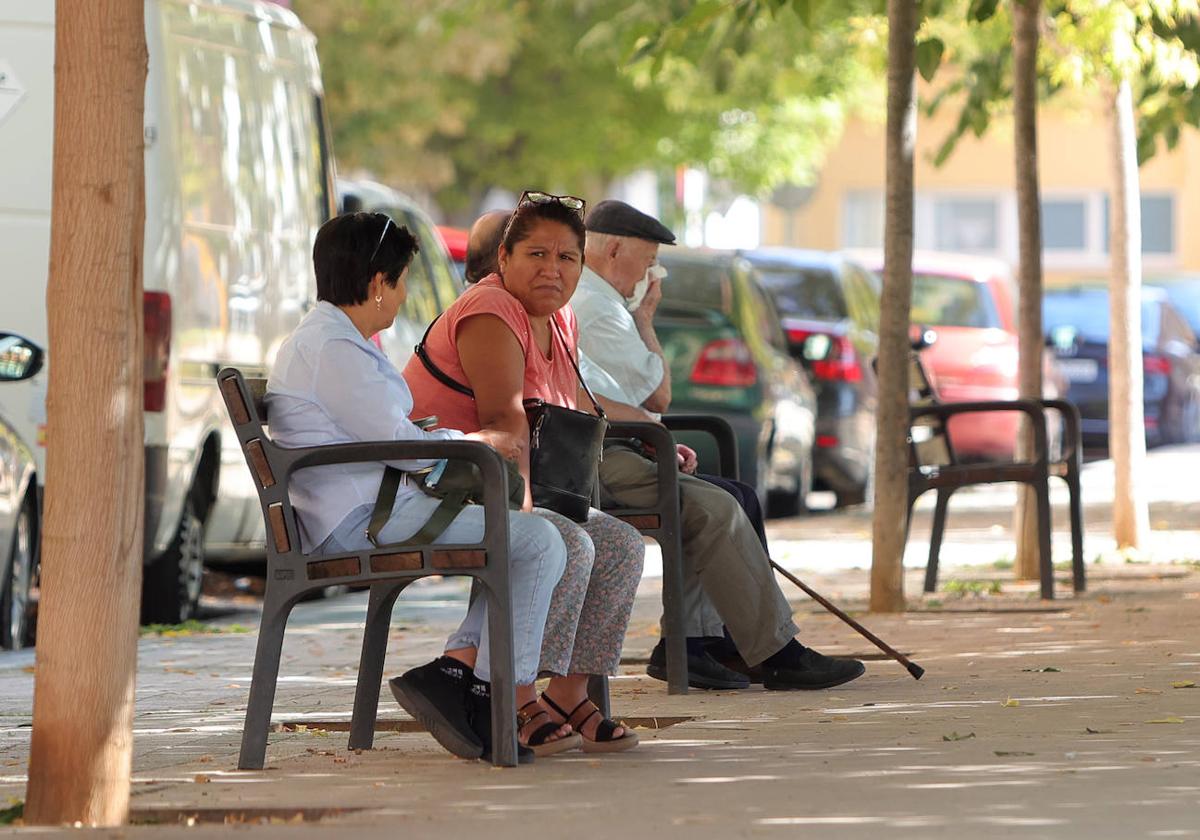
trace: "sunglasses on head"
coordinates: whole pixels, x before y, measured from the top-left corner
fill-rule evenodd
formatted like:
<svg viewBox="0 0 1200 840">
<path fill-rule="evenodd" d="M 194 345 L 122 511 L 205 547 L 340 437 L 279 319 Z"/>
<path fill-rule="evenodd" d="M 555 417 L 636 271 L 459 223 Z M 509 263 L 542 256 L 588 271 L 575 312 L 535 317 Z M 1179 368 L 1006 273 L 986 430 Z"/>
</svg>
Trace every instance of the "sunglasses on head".
<svg viewBox="0 0 1200 840">
<path fill-rule="evenodd" d="M 577 213 L 582 216 L 587 203 L 583 199 L 569 195 L 556 195 L 543 192 L 526 190 L 522 194 L 516 207 L 531 205 L 544 205 L 552 203 L 557 203 Z"/>
<path fill-rule="evenodd" d="M 381 247 L 389 229 L 394 224 L 391 216 L 385 216 L 385 222 L 378 241 L 368 260 L 368 266 L 373 263 Z"/>
<path fill-rule="evenodd" d="M 574 212 L 582 219 L 586 205 L 585 200 L 574 196 L 566 195 L 556 195 L 538 191 L 525 190 L 521 195 L 516 208 L 509 218 L 502 233 L 501 242 L 507 241 L 511 229 L 522 207 L 542 206 L 556 203 Z"/>
</svg>

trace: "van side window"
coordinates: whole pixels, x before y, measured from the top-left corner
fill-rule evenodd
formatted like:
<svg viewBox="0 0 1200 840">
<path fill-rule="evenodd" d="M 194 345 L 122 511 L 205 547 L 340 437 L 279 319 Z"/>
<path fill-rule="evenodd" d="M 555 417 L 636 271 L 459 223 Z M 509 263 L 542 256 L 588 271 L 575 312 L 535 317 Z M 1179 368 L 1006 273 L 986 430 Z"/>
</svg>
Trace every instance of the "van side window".
<svg viewBox="0 0 1200 840">
<path fill-rule="evenodd" d="M 414 215 L 412 217 L 413 230 L 421 244 L 421 255 L 426 261 L 430 279 L 439 304 L 439 311 L 447 308 L 458 296 L 462 290 L 462 282 L 453 268 L 445 251 L 439 234 L 421 218 Z"/>
<path fill-rule="evenodd" d="M 438 248 L 438 242 L 431 242 L 421 234 L 421 229 L 414 218 L 399 208 L 390 208 L 385 210 L 398 224 L 405 225 L 418 236 L 421 250 L 410 265 L 407 278 L 407 297 L 402 309 L 404 316 L 410 321 L 424 328 L 437 317 L 441 309 L 423 252 L 428 248 Z"/>
</svg>

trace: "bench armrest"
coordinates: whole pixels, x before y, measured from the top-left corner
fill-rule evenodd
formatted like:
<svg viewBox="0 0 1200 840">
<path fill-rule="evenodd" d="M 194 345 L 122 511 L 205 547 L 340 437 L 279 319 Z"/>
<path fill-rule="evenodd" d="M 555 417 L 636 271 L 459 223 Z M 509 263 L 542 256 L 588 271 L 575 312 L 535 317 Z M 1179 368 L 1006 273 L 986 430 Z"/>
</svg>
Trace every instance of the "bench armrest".
<svg viewBox="0 0 1200 840">
<path fill-rule="evenodd" d="M 724 418 L 713 415 L 683 414 L 663 415 L 662 422 L 670 431 L 693 431 L 707 433 L 715 440 L 718 449 L 720 474 L 725 478 L 736 479 L 738 475 L 738 454 L 736 440 L 732 427 Z"/>
<path fill-rule="evenodd" d="M 933 404 L 918 406 L 910 406 L 909 419 L 911 423 L 922 417 L 936 417 L 944 420 L 959 414 L 1005 411 L 1019 411 L 1025 413 L 1030 419 L 1033 432 L 1035 449 L 1035 461 L 1046 461 L 1048 457 L 1047 428 L 1044 408 L 1039 400 L 1009 400 L 1007 401 L 975 401 Z"/>
<path fill-rule="evenodd" d="M 606 434 L 606 438 L 635 438 L 654 448 L 659 457 L 656 457 L 658 486 L 661 488 L 677 484 L 678 466 L 675 454 L 675 443 L 668 430 L 663 424 L 648 422 L 610 422 Z"/>
</svg>

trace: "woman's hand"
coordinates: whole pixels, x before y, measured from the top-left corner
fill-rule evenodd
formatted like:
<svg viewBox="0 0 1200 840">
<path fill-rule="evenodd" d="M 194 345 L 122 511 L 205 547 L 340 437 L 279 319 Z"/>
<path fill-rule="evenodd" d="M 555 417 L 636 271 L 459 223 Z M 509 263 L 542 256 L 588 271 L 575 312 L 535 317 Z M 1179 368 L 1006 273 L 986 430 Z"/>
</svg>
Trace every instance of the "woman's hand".
<svg viewBox="0 0 1200 840">
<path fill-rule="evenodd" d="M 510 433 L 491 429 L 484 429 L 477 432 L 469 433 L 464 436 L 467 440 L 477 441 L 488 445 L 498 452 L 504 458 L 515 462 L 519 460 L 525 444 L 522 440 Z"/>
<path fill-rule="evenodd" d="M 697 453 L 689 447 L 683 444 L 676 444 L 678 467 L 680 471 L 686 474 L 695 474 L 698 464 L 698 460 Z"/>
</svg>

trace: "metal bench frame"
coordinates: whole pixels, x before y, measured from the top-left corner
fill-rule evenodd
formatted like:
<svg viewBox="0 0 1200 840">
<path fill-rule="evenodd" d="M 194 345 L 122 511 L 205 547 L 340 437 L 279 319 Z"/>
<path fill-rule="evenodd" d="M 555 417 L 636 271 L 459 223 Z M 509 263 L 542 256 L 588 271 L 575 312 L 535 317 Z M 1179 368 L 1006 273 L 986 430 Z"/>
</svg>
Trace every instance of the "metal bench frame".
<svg viewBox="0 0 1200 840">
<path fill-rule="evenodd" d="M 916 500 L 928 490 L 937 490 L 924 592 L 935 592 L 949 498 L 961 487 L 1008 482 L 1029 484 L 1036 496 L 1041 597 L 1054 599 L 1054 573 L 1051 555 L 1051 516 L 1048 485 L 1050 476 L 1062 478 L 1069 488 L 1073 583 L 1075 593 L 1086 589 L 1086 574 L 1083 556 L 1082 507 L 1080 485 L 1082 454 L 1080 442 L 1080 415 L 1077 406 L 1065 400 L 1052 399 L 942 403 L 938 398 L 917 351 L 910 354 L 910 389 L 908 502 L 906 528 L 907 537 Z M 1033 460 L 960 464 L 947 427 L 949 419 L 960 414 L 1018 410 L 1028 417 L 1034 436 Z M 1061 457 L 1052 458 L 1049 451 L 1048 411 L 1056 413 L 1062 418 L 1063 446 Z M 917 441 L 912 433 L 915 428 L 928 429 L 929 439 Z"/>
<path fill-rule="evenodd" d="M 369 748 L 373 741 L 392 608 L 403 587 L 422 577 L 437 575 L 466 575 L 479 582 L 487 598 L 491 648 L 493 763 L 497 766 L 517 766 L 517 742 L 507 495 L 507 474 L 500 456 L 486 444 L 470 441 L 393 441 L 346 444 L 288 449 L 273 443 L 266 433 L 265 379 L 245 379 L 236 368 L 222 368 L 216 379 L 257 488 L 266 529 L 267 569 L 266 588 L 238 766 L 241 770 L 263 768 L 284 635 L 291 610 L 303 596 L 329 586 L 366 585 L 371 588 L 355 697 L 349 747 Z M 465 459 L 477 465 L 485 481 L 484 536 L 478 543 L 421 545 L 333 554 L 301 554 L 297 521 L 288 496 L 288 482 L 297 470 L 320 465 L 439 458 Z"/>
<path fill-rule="evenodd" d="M 658 493 L 656 504 L 642 508 L 606 507 L 605 512 L 630 524 L 659 544 L 663 560 L 663 601 L 669 694 L 686 694 L 688 690 L 685 618 L 683 607 L 683 554 L 678 469 L 675 457 L 675 443 L 670 432 L 695 431 L 710 434 L 717 442 L 721 475 L 734 478 L 737 473 L 737 450 L 733 430 L 727 421 L 717 416 L 680 414 L 663 416 L 661 424 L 637 422 L 612 422 L 606 436 L 617 439 L 635 438 L 654 448 L 656 453 L 669 453 L 668 457 L 657 457 Z M 593 683 L 591 694 L 598 704 L 599 688 Z"/>
</svg>

